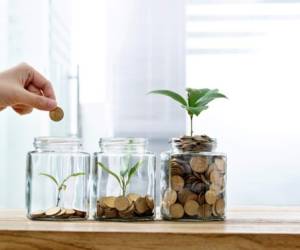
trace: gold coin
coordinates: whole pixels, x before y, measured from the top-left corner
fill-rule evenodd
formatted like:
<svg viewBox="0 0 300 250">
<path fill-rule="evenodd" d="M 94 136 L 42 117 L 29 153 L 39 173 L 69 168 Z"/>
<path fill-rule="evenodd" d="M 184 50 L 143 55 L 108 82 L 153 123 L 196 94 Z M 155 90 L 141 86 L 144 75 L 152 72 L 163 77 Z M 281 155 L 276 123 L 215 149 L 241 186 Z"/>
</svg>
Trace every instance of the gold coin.
<svg viewBox="0 0 300 250">
<path fill-rule="evenodd" d="M 177 194 L 176 191 L 172 190 L 173 189 L 169 189 L 165 192 L 164 196 L 163 201 L 167 207 L 168 207 L 176 202 L 177 198 Z"/>
<path fill-rule="evenodd" d="M 115 208 L 115 203 L 116 197 L 112 196 L 106 196 L 108 197 L 104 197 L 103 196 L 102 201 L 105 206 L 106 207 L 111 208 Z"/>
<path fill-rule="evenodd" d="M 51 120 L 57 122 L 62 120 L 64 116 L 64 112 L 62 108 L 58 107 L 55 108 L 55 109 L 49 112 L 49 117 L 50 115 Z"/>
<path fill-rule="evenodd" d="M 182 205 L 178 203 L 176 203 L 170 206 L 170 213 L 172 218 L 177 219 L 182 218 L 184 214 L 184 209 Z"/>
<path fill-rule="evenodd" d="M 172 189 L 176 190 L 174 191 L 179 191 L 183 189 L 185 182 L 184 184 L 184 180 L 181 176 L 177 175 L 175 175 L 171 177 L 171 185 Z"/>
<path fill-rule="evenodd" d="M 147 195 L 146 194 L 145 198 L 147 205 L 150 210 L 153 210 L 154 208 L 154 200 L 151 196 Z"/>
<path fill-rule="evenodd" d="M 144 197 L 140 197 L 135 201 L 135 205 L 136 211 L 138 214 L 142 214 L 146 212 L 149 209 L 147 205 L 146 200 Z"/>
<path fill-rule="evenodd" d="M 128 197 L 129 201 L 134 202 L 141 196 L 135 193 L 129 193 L 127 196 L 127 199 Z"/>
<path fill-rule="evenodd" d="M 47 215 L 45 216 L 54 216 L 60 213 L 61 209 L 60 207 L 54 207 L 49 209 L 48 209 L 45 214 Z"/>
<path fill-rule="evenodd" d="M 184 211 L 185 211 L 187 215 L 192 216 L 194 216 L 198 214 L 199 206 L 198 202 L 197 202 L 194 200 L 190 200 L 186 202 L 184 206 Z"/>
<path fill-rule="evenodd" d="M 39 210 L 31 212 L 30 217 L 31 215 L 31 219 L 32 218 L 44 217 L 45 215 L 45 211 L 41 210 Z"/>
<path fill-rule="evenodd" d="M 190 164 L 193 171 L 200 173 L 204 173 L 208 168 L 208 161 L 207 157 L 202 156 L 192 157 L 191 161 L 190 159 Z"/>
<path fill-rule="evenodd" d="M 61 211 L 56 215 L 55 216 L 59 217 L 64 215 L 66 213 L 66 209 L 62 208 L 61 207 Z"/>
<path fill-rule="evenodd" d="M 215 210 L 218 215 L 223 216 L 225 211 L 225 203 L 224 199 L 220 199 L 216 201 L 215 206 Z"/>
<path fill-rule="evenodd" d="M 119 211 L 123 211 L 127 209 L 130 205 L 130 200 L 129 202 L 128 198 L 121 196 L 119 198 L 118 196 L 115 200 L 115 208 Z"/>
<path fill-rule="evenodd" d="M 206 202 L 210 205 L 214 204 L 217 200 L 217 195 L 215 191 L 211 190 L 207 191 L 205 194 L 205 198 Z"/>
</svg>

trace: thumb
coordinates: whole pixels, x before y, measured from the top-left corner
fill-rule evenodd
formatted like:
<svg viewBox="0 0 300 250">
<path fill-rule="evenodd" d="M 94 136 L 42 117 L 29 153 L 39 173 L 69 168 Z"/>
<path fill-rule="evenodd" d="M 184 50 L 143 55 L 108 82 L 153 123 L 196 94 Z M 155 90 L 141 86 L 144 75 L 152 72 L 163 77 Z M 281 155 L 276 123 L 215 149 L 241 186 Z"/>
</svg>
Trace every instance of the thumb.
<svg viewBox="0 0 300 250">
<path fill-rule="evenodd" d="M 56 101 L 50 98 L 29 92 L 30 91 L 24 91 L 20 97 L 20 102 L 22 102 L 22 104 L 25 104 L 37 109 L 41 110 L 50 111 L 56 108 L 57 106 L 57 105 Z"/>
</svg>

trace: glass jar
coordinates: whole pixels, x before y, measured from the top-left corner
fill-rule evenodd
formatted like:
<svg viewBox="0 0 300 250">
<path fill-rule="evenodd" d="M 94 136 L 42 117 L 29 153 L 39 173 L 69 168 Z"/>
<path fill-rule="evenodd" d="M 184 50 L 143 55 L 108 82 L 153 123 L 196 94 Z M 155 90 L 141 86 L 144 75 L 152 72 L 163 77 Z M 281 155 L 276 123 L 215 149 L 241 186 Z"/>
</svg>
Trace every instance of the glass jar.
<svg viewBox="0 0 300 250">
<path fill-rule="evenodd" d="M 90 162 L 90 154 L 81 151 L 81 141 L 77 138 L 40 137 L 34 139 L 34 144 L 35 150 L 28 153 L 27 159 L 26 182 L 26 195 L 27 217 L 34 220 L 84 220 L 88 218 L 89 200 L 89 193 L 88 186 Z"/>
<path fill-rule="evenodd" d="M 215 140 L 205 136 L 198 136 L 192 137 L 186 136 L 179 139 L 172 139 L 172 150 L 161 154 L 162 173 L 161 174 L 161 215 L 164 220 L 187 220 L 204 221 L 225 220 L 225 212 L 226 170 L 226 157 L 224 154 L 215 152 L 216 144 Z"/>
<path fill-rule="evenodd" d="M 99 220 L 131 221 L 134 220 L 153 220 L 155 216 L 155 169 L 156 165 L 155 160 L 155 155 L 149 152 L 147 149 L 148 140 L 141 138 L 117 138 L 113 139 L 100 139 L 100 152 L 94 154 L 94 158 L 93 179 L 94 187 L 93 197 L 95 210 L 94 213 L 94 219 Z"/>
</svg>

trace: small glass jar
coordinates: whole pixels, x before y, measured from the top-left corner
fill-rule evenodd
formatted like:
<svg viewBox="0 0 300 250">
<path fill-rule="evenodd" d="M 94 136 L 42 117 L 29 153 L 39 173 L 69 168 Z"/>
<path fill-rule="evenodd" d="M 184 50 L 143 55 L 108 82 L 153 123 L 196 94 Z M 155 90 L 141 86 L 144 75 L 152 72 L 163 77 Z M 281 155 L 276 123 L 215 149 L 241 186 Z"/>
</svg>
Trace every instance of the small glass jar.
<svg viewBox="0 0 300 250">
<path fill-rule="evenodd" d="M 215 140 L 205 136 L 187 137 L 172 139 L 172 150 L 161 154 L 162 173 L 161 174 L 161 213 L 162 219 L 169 220 L 183 220 L 206 221 L 225 220 L 225 212 L 226 170 L 226 157 L 224 154 L 215 152 L 216 144 Z"/>
<path fill-rule="evenodd" d="M 41 137 L 34 139 L 34 144 L 35 150 L 28 153 L 27 159 L 26 182 L 26 196 L 27 218 L 35 220 L 84 220 L 88 218 L 89 200 L 89 193 L 88 186 L 90 162 L 90 154 L 81 151 L 81 141 L 77 138 Z"/>
<path fill-rule="evenodd" d="M 100 152 L 94 154 L 93 183 L 94 183 L 93 194 L 94 205 L 95 209 L 94 214 L 94 219 L 99 220 L 131 221 L 140 220 L 153 220 L 155 216 L 155 169 L 156 165 L 155 160 L 155 155 L 147 150 L 148 139 L 139 138 L 116 138 L 114 139 L 100 139 Z"/>
</svg>

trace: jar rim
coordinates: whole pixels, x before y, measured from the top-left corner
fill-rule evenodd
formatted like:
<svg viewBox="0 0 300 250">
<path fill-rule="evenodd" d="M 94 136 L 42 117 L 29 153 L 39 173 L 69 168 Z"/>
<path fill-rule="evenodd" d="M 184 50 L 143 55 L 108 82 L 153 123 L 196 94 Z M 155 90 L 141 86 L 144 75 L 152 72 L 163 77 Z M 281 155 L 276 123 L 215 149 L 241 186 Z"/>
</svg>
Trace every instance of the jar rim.
<svg viewBox="0 0 300 250">
<path fill-rule="evenodd" d="M 69 146 L 81 146 L 82 143 L 80 138 L 76 137 L 55 137 L 47 136 L 44 136 L 40 137 L 35 137 L 34 140 L 34 146 L 36 147 L 40 147 L 50 145 Z"/>
<path fill-rule="evenodd" d="M 148 143 L 148 139 L 144 138 L 137 138 L 131 137 L 125 138 L 121 137 L 113 138 L 106 137 L 108 138 L 100 138 L 99 141 L 99 145 L 106 146 L 123 146 L 127 145 L 138 146 L 147 145 Z"/>
</svg>

